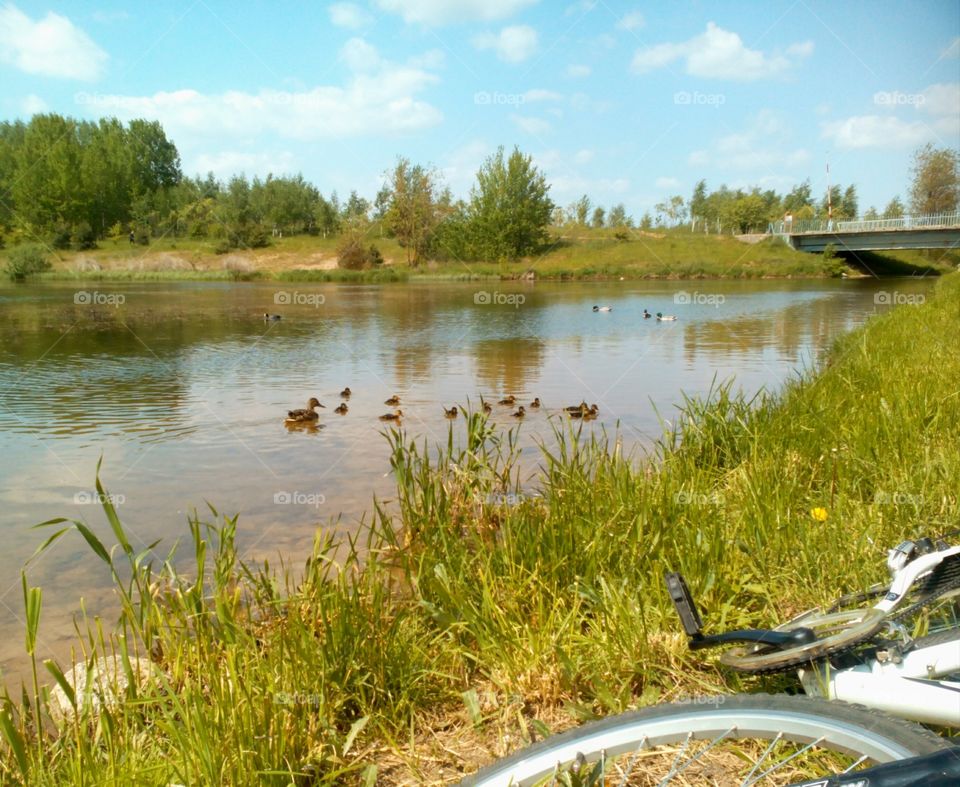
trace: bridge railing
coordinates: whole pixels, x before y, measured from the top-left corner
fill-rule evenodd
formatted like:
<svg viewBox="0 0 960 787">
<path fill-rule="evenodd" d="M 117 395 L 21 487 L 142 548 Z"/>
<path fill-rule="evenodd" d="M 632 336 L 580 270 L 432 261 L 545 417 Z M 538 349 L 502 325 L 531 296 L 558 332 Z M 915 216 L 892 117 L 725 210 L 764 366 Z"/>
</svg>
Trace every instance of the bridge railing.
<svg viewBox="0 0 960 787">
<path fill-rule="evenodd" d="M 821 219 L 771 222 L 767 233 L 781 235 L 791 235 L 809 233 L 832 233 L 907 230 L 927 228 L 949 228 L 960 227 L 960 212 L 953 212 L 916 216 L 905 216 L 898 218 L 874 219 Z"/>
</svg>

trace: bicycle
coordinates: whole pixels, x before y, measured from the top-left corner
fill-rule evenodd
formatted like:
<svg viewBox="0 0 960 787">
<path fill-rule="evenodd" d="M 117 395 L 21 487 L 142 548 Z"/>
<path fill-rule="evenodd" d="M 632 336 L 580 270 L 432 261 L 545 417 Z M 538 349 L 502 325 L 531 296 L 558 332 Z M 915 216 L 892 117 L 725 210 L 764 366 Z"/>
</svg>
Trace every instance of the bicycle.
<svg viewBox="0 0 960 787">
<path fill-rule="evenodd" d="M 597 721 L 548 738 L 480 770 L 460 784 L 481 787 L 551 783 L 575 785 L 683 783 L 726 784 L 889 785 L 960 783 L 960 748 L 916 722 L 960 728 L 960 628 L 956 599 L 960 592 L 960 548 L 935 538 L 904 542 L 887 553 L 891 583 L 842 597 L 828 610 L 813 609 L 771 630 L 741 630 L 705 635 L 702 620 L 682 575 L 668 572 L 665 583 L 693 650 L 735 644 L 719 658 L 728 668 L 754 674 L 796 670 L 805 695 L 743 695 L 696 698 L 686 703 L 663 704 Z M 942 627 L 914 640 L 904 624 L 925 609 L 945 615 Z M 872 606 L 857 606 L 879 597 Z"/>
</svg>

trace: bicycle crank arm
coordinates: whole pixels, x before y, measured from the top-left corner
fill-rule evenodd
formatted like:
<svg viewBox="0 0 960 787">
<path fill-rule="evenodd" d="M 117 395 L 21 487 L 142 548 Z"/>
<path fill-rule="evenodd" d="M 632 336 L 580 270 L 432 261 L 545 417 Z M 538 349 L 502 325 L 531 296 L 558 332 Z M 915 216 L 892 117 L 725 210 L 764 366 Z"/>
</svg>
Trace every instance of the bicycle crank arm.
<svg viewBox="0 0 960 787">
<path fill-rule="evenodd" d="M 762 645 L 767 645 L 780 648 L 788 648 L 800 646 L 816 641 L 816 634 L 811 628 L 799 627 L 788 631 L 757 630 L 753 629 L 737 630 L 711 635 L 694 635 L 688 640 L 688 645 L 691 650 L 697 650 L 732 643 L 748 643 Z"/>
</svg>

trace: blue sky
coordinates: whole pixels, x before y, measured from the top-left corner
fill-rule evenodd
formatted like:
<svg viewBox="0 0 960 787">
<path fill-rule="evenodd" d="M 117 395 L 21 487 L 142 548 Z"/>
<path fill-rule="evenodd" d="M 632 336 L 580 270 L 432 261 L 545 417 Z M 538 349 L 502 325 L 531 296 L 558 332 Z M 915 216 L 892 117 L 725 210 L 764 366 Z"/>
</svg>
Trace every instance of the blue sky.
<svg viewBox="0 0 960 787">
<path fill-rule="evenodd" d="M 622 201 L 636 217 L 671 193 L 689 197 L 696 180 L 786 190 L 808 177 L 821 195 L 829 160 L 832 182 L 858 185 L 862 209 L 906 194 L 911 153 L 921 143 L 960 148 L 960 2 L 729 2 L 721 3 L 551 2 L 540 0 L 379 0 L 327 3 L 225 3 L 203 0 L 134 5 L 102 2 L 0 3 L 0 113 L 6 120 L 48 110 L 90 119 L 106 115 L 158 118 L 178 145 L 186 172 L 302 173 L 322 190 L 373 196 L 397 154 L 437 167 L 456 194 L 466 196 L 478 165 L 499 145 L 518 145 L 546 171 L 555 201 L 565 206 L 583 192 L 605 207 Z"/>
</svg>

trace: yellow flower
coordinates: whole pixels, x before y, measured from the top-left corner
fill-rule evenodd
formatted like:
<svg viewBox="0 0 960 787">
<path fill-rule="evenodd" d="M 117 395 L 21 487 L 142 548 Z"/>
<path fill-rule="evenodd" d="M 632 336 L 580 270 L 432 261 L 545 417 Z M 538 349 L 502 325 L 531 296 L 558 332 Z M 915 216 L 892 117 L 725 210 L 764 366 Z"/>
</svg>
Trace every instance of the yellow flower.
<svg viewBox="0 0 960 787">
<path fill-rule="evenodd" d="M 816 507 L 810 510 L 810 514 L 813 519 L 819 522 L 823 522 L 827 520 L 828 516 L 828 513 L 826 509 L 822 507 Z"/>
</svg>

